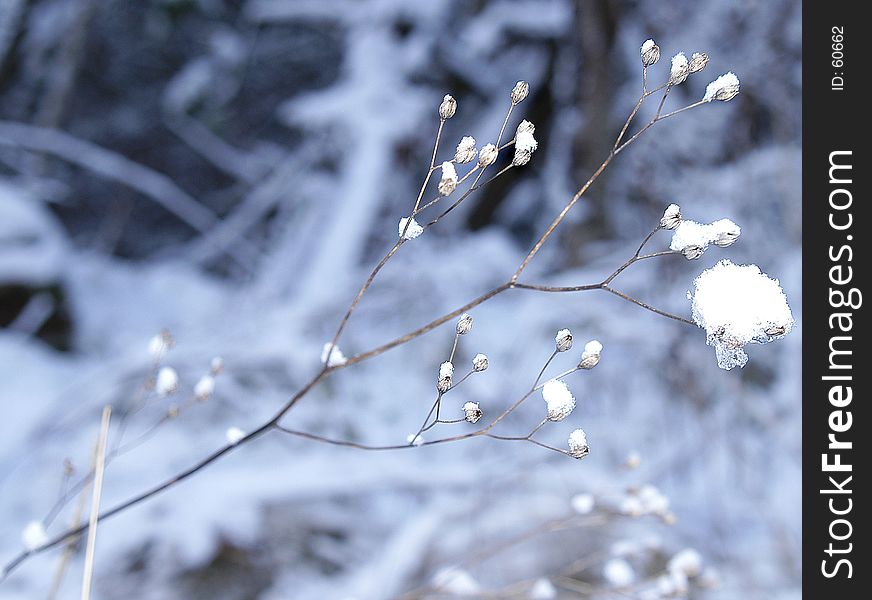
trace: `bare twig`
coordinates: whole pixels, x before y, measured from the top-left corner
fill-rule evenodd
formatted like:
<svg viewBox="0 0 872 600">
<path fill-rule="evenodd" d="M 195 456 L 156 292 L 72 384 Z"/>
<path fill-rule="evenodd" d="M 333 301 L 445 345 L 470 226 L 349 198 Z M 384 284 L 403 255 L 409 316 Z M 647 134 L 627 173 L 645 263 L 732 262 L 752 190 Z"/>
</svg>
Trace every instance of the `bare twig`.
<svg viewBox="0 0 872 600">
<path fill-rule="evenodd" d="M 105 453 L 111 415 L 111 406 L 105 406 L 103 410 L 99 437 L 95 454 L 95 475 L 89 521 L 81 596 L 82 600 L 89 600 L 93 570 L 97 528 L 105 462 Z"/>
</svg>

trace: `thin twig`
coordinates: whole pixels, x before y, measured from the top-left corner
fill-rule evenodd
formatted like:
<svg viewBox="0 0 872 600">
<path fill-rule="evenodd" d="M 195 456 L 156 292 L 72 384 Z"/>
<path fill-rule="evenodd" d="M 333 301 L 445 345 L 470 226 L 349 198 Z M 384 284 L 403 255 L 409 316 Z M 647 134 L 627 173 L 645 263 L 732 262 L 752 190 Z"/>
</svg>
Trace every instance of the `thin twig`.
<svg viewBox="0 0 872 600">
<path fill-rule="evenodd" d="M 105 453 L 111 415 L 111 407 L 107 405 L 103 408 L 100 433 L 97 445 L 95 465 L 95 476 L 92 497 L 91 510 L 89 520 L 81 598 L 83 600 L 89 600 L 93 572 L 96 538 L 105 462 Z"/>
</svg>

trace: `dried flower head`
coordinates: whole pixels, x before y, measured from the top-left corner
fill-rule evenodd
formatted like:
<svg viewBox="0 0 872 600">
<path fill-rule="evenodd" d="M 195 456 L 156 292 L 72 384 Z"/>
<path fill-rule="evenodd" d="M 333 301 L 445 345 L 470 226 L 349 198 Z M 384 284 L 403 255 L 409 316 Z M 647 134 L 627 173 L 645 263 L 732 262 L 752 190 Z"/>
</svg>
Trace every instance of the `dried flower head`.
<svg viewBox="0 0 872 600">
<path fill-rule="evenodd" d="M 443 99 L 439 107 L 439 115 L 442 120 L 446 120 L 452 118 L 456 112 L 457 104 L 456 100 L 449 94 L 446 94 Z"/>
<path fill-rule="evenodd" d="M 590 454 L 586 435 L 583 429 L 576 429 L 569 435 L 568 442 L 569 453 L 573 458 L 580 459 Z"/>
<path fill-rule="evenodd" d="M 631 585 L 635 580 L 635 573 L 631 565 L 624 558 L 611 558 L 605 564 L 603 568 L 603 575 L 607 582 L 614 587 L 621 588 Z"/>
<path fill-rule="evenodd" d="M 460 315 L 456 324 L 456 333 L 459 335 L 464 335 L 468 333 L 472 329 L 473 325 L 473 318 L 468 313 L 464 313 Z"/>
<path fill-rule="evenodd" d="M 163 367 L 158 371 L 155 383 L 155 389 L 158 394 L 162 396 L 167 396 L 177 391 L 179 383 L 178 373 L 172 367 L 168 367 Z"/>
<path fill-rule="evenodd" d="M 438 190 L 441 195 L 446 196 L 454 192 L 458 183 L 458 176 L 453 163 L 447 161 L 442 163 L 441 168 L 441 178 L 438 185 Z"/>
<path fill-rule="evenodd" d="M 699 258 L 703 255 L 705 248 L 706 247 L 694 244 L 690 244 L 681 249 L 682 254 L 689 260 L 695 260 Z"/>
<path fill-rule="evenodd" d="M 406 224 L 410 219 L 405 217 L 400 219 L 398 226 L 398 235 L 402 236 L 404 239 L 409 240 L 416 238 L 422 234 L 424 230 L 413 217 L 407 228 Z"/>
<path fill-rule="evenodd" d="M 674 230 L 682 222 L 682 217 L 680 207 L 676 204 L 670 204 L 664 212 L 660 222 L 661 227 L 668 230 Z"/>
<path fill-rule="evenodd" d="M 579 368 L 588 370 L 594 368 L 599 363 L 603 346 L 598 340 L 591 340 L 585 344 L 584 350 L 578 365 Z"/>
<path fill-rule="evenodd" d="M 479 404 L 471 401 L 467 402 L 463 405 L 463 409 L 465 416 L 465 420 L 470 423 L 473 424 L 477 423 L 481 418 L 483 416 L 483 412 L 480 408 Z"/>
<path fill-rule="evenodd" d="M 471 136 L 464 136 L 458 144 L 455 153 L 455 161 L 460 164 L 464 164 L 470 162 L 475 159 L 477 155 L 476 144 L 476 140 Z"/>
<path fill-rule="evenodd" d="M 642 64 L 646 67 L 651 66 L 658 62 L 660 55 L 660 49 L 653 39 L 647 39 L 642 45 L 640 49 Z"/>
<path fill-rule="evenodd" d="M 669 81 L 669 85 L 677 85 L 685 81 L 690 71 L 688 59 L 683 52 L 679 52 L 672 58 Z"/>
<path fill-rule="evenodd" d="M 573 340 L 572 335 L 569 329 L 562 329 L 557 332 L 555 338 L 556 348 L 557 352 L 563 352 L 567 351 L 571 349 Z"/>
<path fill-rule="evenodd" d="M 492 164 L 496 161 L 498 154 L 498 150 L 494 144 L 490 143 L 482 147 L 479 154 L 478 166 L 482 168 L 486 167 Z"/>
<path fill-rule="evenodd" d="M 583 493 L 573 496 L 570 502 L 572 509 L 578 514 L 588 514 L 592 512 L 595 506 L 595 497 L 589 493 Z M 586 438 L 585 440 L 585 446 L 586 444 Z"/>
<path fill-rule="evenodd" d="M 484 354 L 480 353 L 475 355 L 472 361 L 473 365 L 473 370 L 477 372 L 481 372 L 487 370 L 489 364 L 488 357 Z"/>
<path fill-rule="evenodd" d="M 518 81 L 512 90 L 511 95 L 511 101 L 513 105 L 516 105 L 523 101 L 527 96 L 529 92 L 529 84 L 525 81 Z"/>
<path fill-rule="evenodd" d="M 575 406 L 575 399 L 565 383 L 558 380 L 550 380 L 543 385 L 542 392 L 543 399 L 546 403 L 547 419 L 550 421 L 561 421 L 571 414 Z"/>
<path fill-rule="evenodd" d="M 740 92 L 740 83 L 738 78 L 733 72 L 729 72 L 720 76 L 709 84 L 702 99 L 707 102 L 714 101 L 728 101 L 734 98 Z"/>
<path fill-rule="evenodd" d="M 689 73 L 693 74 L 698 72 L 704 69 L 708 63 L 709 59 L 708 55 L 705 53 L 693 53 L 689 62 Z"/>
<path fill-rule="evenodd" d="M 735 223 L 728 219 L 721 219 L 711 224 L 715 232 L 714 244 L 720 247 L 727 247 L 733 244 L 739 237 L 741 233 L 741 228 Z"/>
<path fill-rule="evenodd" d="M 437 389 L 441 394 L 446 392 L 451 388 L 454 370 L 454 366 L 449 360 L 440 365 L 437 383 Z"/>
<path fill-rule="evenodd" d="M 697 550 L 690 548 L 686 548 L 675 554 L 667 563 L 667 570 L 670 572 L 679 572 L 683 574 L 687 577 L 697 577 L 702 571 L 702 558 Z"/>
<path fill-rule="evenodd" d="M 531 134 L 535 133 L 535 125 L 531 122 L 527 120 L 522 120 L 518 126 L 516 130 L 516 134 L 527 132 Z"/>
</svg>

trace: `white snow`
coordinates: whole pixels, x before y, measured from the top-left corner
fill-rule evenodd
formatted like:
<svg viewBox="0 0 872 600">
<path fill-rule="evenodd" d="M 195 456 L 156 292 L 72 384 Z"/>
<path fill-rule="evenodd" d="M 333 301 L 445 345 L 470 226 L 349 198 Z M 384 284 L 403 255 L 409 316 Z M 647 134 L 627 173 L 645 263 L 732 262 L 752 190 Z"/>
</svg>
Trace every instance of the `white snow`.
<svg viewBox="0 0 872 600">
<path fill-rule="evenodd" d="M 526 150 L 532 152 L 536 150 L 539 145 L 531 131 L 524 130 L 517 133 L 515 144 L 516 150 Z"/>
<path fill-rule="evenodd" d="M 478 595 L 481 590 L 480 586 L 468 571 L 460 568 L 453 567 L 443 569 L 437 572 L 433 579 L 433 585 L 443 592 L 459 596 L 471 596 Z"/>
<path fill-rule="evenodd" d="M 213 394 L 215 386 L 215 378 L 211 375 L 203 375 L 194 386 L 195 396 L 199 399 L 208 399 Z"/>
<path fill-rule="evenodd" d="M 557 332 L 555 339 L 556 347 L 559 352 L 563 352 L 571 349 L 573 340 L 572 335 L 569 329 L 562 329 Z"/>
<path fill-rule="evenodd" d="M 159 370 L 156 377 L 155 388 L 156 391 L 159 395 L 164 396 L 174 393 L 178 389 L 179 379 L 178 375 L 175 369 L 171 367 L 165 366 Z"/>
<path fill-rule="evenodd" d="M 656 45 L 653 39 L 647 39 L 641 46 L 640 52 L 644 55 L 647 52 L 652 49 Z"/>
<path fill-rule="evenodd" d="M 531 587 L 529 594 L 530 600 L 551 600 L 557 597 L 557 593 L 556 589 L 549 579 L 545 578 L 537 578 Z"/>
<path fill-rule="evenodd" d="M 416 238 L 422 234 L 424 230 L 413 217 L 410 224 L 406 230 L 406 224 L 409 219 L 405 217 L 400 219 L 398 226 L 398 235 L 402 235 L 407 240 Z M 405 234 L 403 233 L 405 229 Z"/>
<path fill-rule="evenodd" d="M 445 361 L 440 365 L 439 370 L 439 374 L 438 378 L 441 380 L 448 379 L 452 379 L 454 372 L 454 365 L 449 361 Z"/>
<path fill-rule="evenodd" d="M 456 188 L 458 181 L 458 176 L 454 165 L 452 162 L 446 161 L 441 164 L 441 178 L 438 187 L 440 193 L 444 196 L 450 195 Z"/>
<path fill-rule="evenodd" d="M 619 558 L 611 558 L 605 564 L 603 570 L 603 576 L 613 587 L 626 587 L 633 583 L 635 579 L 635 574 L 633 568 L 625 559 Z"/>
<path fill-rule="evenodd" d="M 235 426 L 232 426 L 227 429 L 225 433 L 225 437 L 228 443 L 232 445 L 239 443 L 247 434 L 241 429 Z"/>
<path fill-rule="evenodd" d="M 331 367 L 344 365 L 347 361 L 346 357 L 338 346 L 330 343 L 332 342 L 328 342 L 323 345 L 320 359 L 322 364 L 327 364 L 327 366 Z M 329 353 L 329 359 L 328 356 L 328 351 Z"/>
<path fill-rule="evenodd" d="M 702 558 L 698 551 L 691 548 L 687 548 L 680 551 L 671 557 L 667 565 L 667 569 L 671 572 L 677 572 L 681 573 L 687 577 L 694 577 L 700 574 L 702 569 Z"/>
<path fill-rule="evenodd" d="M 723 260 L 706 270 L 695 279 L 693 291 L 687 294 L 692 303 L 692 316 L 697 325 L 706 331 L 708 344 L 715 347 L 718 365 L 727 370 L 745 365 L 748 358 L 743 347 L 751 343 L 765 344 L 782 337 L 790 332 L 795 321 L 785 295 L 778 281 L 770 278 L 755 265 L 736 265 L 728 260 Z"/>
<path fill-rule="evenodd" d="M 26 550 L 33 550 L 45 544 L 49 539 L 46 529 L 41 521 L 30 521 L 25 527 L 22 532 L 21 537 L 23 543 Z"/>
<path fill-rule="evenodd" d="M 563 382 L 558 380 L 550 380 L 544 384 L 542 391 L 542 396 L 546 404 L 547 416 L 548 420 L 553 421 L 560 421 L 566 418 L 571 413 L 575 406 L 575 400 L 567 385 Z"/>
<path fill-rule="evenodd" d="M 595 506 L 595 497 L 589 493 L 583 493 L 581 494 L 577 494 L 571 498 L 570 504 L 573 510 L 578 514 L 588 514 L 592 512 Z"/>
<path fill-rule="evenodd" d="M 682 220 L 674 230 L 670 245 L 670 250 L 683 252 L 687 258 L 698 258 L 712 243 L 722 247 L 730 245 L 739 237 L 741 230 L 739 226 L 729 219 L 721 219 L 709 224 L 703 224 L 690 220 Z"/>
<path fill-rule="evenodd" d="M 474 356 L 472 362 L 474 371 L 480 372 L 487 369 L 489 365 L 489 361 L 487 356 L 483 353 L 479 353 Z"/>
</svg>

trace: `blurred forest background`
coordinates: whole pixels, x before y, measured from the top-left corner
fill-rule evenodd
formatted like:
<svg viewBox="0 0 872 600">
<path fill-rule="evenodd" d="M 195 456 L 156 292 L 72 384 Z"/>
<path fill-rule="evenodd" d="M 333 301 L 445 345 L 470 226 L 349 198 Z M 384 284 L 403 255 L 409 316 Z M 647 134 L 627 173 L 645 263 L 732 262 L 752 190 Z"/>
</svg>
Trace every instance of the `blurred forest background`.
<svg viewBox="0 0 872 600">
<path fill-rule="evenodd" d="M 1 0 L 0 5 L 0 518 L 0 559 L 16 555 L 25 524 L 45 517 L 58 497 L 67 458 L 80 476 L 87 471 L 103 405 L 122 414 L 137 402 L 152 367 L 147 341 L 166 328 L 177 342 L 165 359 L 182 377 L 177 398 L 154 398 L 125 425 L 134 440 L 184 397 L 217 354 L 226 362 L 212 399 L 188 409 L 107 467 L 103 505 L 110 506 L 188 466 L 222 445 L 228 426 L 249 430 L 266 419 L 317 370 L 319 354 L 364 277 L 397 236 L 397 220 L 408 213 L 427 168 L 442 94 L 458 99 L 458 114 L 446 126 L 446 157 L 463 134 L 493 140 L 517 79 L 530 81 L 531 93 L 512 118 L 534 121 L 539 147 L 530 164 L 495 181 L 396 256 L 358 310 L 341 344 L 347 354 L 363 351 L 419 326 L 504 281 L 551 219 L 608 152 L 640 89 L 639 45 L 652 36 L 664 51 L 651 79 L 663 80 L 674 52 L 708 52 L 712 62 L 671 94 L 668 108 L 701 98 L 706 83 L 730 69 L 740 76 L 743 92 L 731 103 L 714 103 L 659 124 L 616 160 L 537 258 L 528 279 L 563 284 L 596 282 L 626 259 L 672 201 L 692 220 L 734 219 L 743 229 L 739 243 L 692 262 L 673 256 L 632 268 L 621 288 L 668 311 L 689 315 L 685 294 L 697 274 L 721 258 L 755 263 L 781 282 L 800 322 L 801 4 L 788 0 L 475 0 Z M 673 552 L 693 546 L 720 572 L 721 586 L 692 598 L 800 598 L 800 327 L 780 343 L 754 349 L 744 370 L 720 371 L 701 330 L 670 321 L 598 292 L 576 295 L 510 292 L 474 310 L 475 330 L 461 344 L 460 361 L 486 352 L 492 368 L 467 382 L 447 406 L 475 400 L 493 414 L 524 392 L 551 351 L 556 330 L 569 326 L 578 341 L 596 338 L 606 347 L 598 369 L 568 382 L 579 402 L 571 421 L 587 430 L 592 454 L 580 463 L 529 445 L 483 440 L 391 453 L 371 453 L 271 435 L 239 450 L 179 487 L 101 525 L 97 539 L 95 598 L 388 598 L 425 586 L 445 566 L 462 565 L 484 591 L 555 574 L 583 556 L 600 556 L 622 540 L 659 539 L 647 557 L 631 561 L 640 580 Z M 370 443 L 403 443 L 429 409 L 437 366 L 448 353 L 453 333 L 446 327 L 331 378 L 287 416 L 294 428 Z M 571 514 L 570 499 L 581 492 L 607 497 L 648 481 L 667 493 L 678 522 L 609 518 L 605 526 L 546 533 L 509 545 L 519 534 Z M 54 551 L 32 559 L 0 586 L 0 598 L 46 598 L 61 554 Z M 596 557 L 558 597 L 612 597 Z M 82 558 L 76 554 L 57 597 L 77 597 Z M 72 500 L 47 528 L 61 532 L 76 514 Z M 516 423 L 538 422 L 542 400 L 533 398 Z M 562 422 L 542 436 L 561 447 L 571 426 Z M 632 451 L 642 458 L 637 470 L 621 467 Z M 666 248 L 668 236 L 656 237 L 652 249 Z"/>
</svg>

